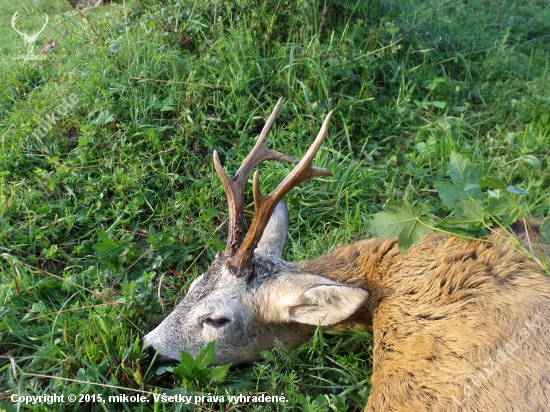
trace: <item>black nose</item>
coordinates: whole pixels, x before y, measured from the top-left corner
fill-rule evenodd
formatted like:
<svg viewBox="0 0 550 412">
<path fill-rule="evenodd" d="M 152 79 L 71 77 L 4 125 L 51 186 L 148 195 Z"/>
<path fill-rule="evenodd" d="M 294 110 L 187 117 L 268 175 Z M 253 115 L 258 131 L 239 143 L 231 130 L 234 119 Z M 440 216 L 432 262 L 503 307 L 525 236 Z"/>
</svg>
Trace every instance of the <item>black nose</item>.
<svg viewBox="0 0 550 412">
<path fill-rule="evenodd" d="M 140 344 L 143 349 L 144 349 L 144 353 L 146 353 L 147 357 L 148 360 L 152 360 L 154 357 L 156 353 L 156 349 L 151 345 L 148 345 L 143 336 L 140 340 Z M 156 359 L 155 362 L 156 364 Z"/>
<path fill-rule="evenodd" d="M 156 351 L 156 350 L 153 346 L 149 345 L 147 346 L 146 346 L 144 351 L 147 355 L 149 360 L 151 360 L 155 357 Z M 157 359 L 155 359 L 155 364 L 157 361 Z M 143 341 L 142 344 L 144 343 Z M 157 357 L 158 359 L 158 356 Z"/>
<path fill-rule="evenodd" d="M 157 366 L 164 364 L 174 363 L 178 363 L 180 362 L 176 359 L 171 358 L 167 356 L 165 356 L 160 353 L 157 354 L 157 349 L 155 348 L 151 345 L 148 345 L 144 348 L 144 352 L 147 354 L 147 358 L 150 362 L 153 358 L 154 360 L 154 365 Z M 142 347 L 143 345 L 144 347 L 145 343 L 142 338 L 141 341 Z"/>
</svg>

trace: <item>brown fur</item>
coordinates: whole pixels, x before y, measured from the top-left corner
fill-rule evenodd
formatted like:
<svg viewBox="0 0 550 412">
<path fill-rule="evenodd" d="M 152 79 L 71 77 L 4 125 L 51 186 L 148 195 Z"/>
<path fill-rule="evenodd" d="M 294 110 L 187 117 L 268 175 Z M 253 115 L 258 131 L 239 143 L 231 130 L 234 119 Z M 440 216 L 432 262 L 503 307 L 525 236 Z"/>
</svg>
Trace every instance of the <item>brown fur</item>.
<svg viewBox="0 0 550 412">
<path fill-rule="evenodd" d="M 315 274 L 346 283 L 363 286 L 372 292 L 366 314 L 359 322 L 373 329 L 375 341 L 373 357 L 372 391 L 364 411 L 542 411 L 550 408 L 550 279 L 540 273 L 538 265 L 510 247 L 484 241 L 466 241 L 443 235 L 425 235 L 421 241 L 404 254 L 400 254 L 396 240 L 374 239 L 336 250 L 332 253 L 298 264 L 298 271 Z M 489 241 L 502 243 L 502 237 L 495 235 Z"/>
</svg>

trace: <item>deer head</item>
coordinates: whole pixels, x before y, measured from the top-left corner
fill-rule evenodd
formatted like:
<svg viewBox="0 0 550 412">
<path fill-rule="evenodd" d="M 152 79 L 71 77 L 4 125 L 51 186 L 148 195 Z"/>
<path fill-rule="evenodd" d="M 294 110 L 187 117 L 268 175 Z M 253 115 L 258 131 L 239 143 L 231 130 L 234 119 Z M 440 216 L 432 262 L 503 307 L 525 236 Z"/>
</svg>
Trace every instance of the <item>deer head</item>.
<svg viewBox="0 0 550 412">
<path fill-rule="evenodd" d="M 222 168 L 216 150 L 213 155 L 215 169 L 223 184 L 229 207 L 229 231 L 225 252 L 218 254 L 208 270 L 193 282 L 185 298 L 159 326 L 143 338 L 144 345 L 153 353 L 159 351 L 157 362 L 179 361 L 181 349 L 196 355 L 200 348 L 210 341 L 215 341 L 216 355 L 215 364 L 251 362 L 260 359 L 260 352 L 273 347 L 275 338 L 288 345 L 296 344 L 311 334 L 320 323 L 325 326 L 341 323 L 363 306 L 370 294 L 366 289 L 341 283 L 316 275 L 301 272 L 299 266 L 282 260 L 281 256 L 289 223 L 289 216 L 283 198 L 290 190 L 311 177 L 332 175 L 329 169 L 312 167 L 313 159 L 324 140 L 332 114 L 328 114 L 317 137 L 302 160 L 266 148 L 266 141 L 283 101 L 279 100 L 261 133 L 256 144 L 233 177 L 229 177 Z M 244 189 L 249 173 L 261 162 L 270 159 L 298 163 L 269 196 L 260 192 L 258 170 L 253 175 L 254 219 L 243 241 L 243 221 Z"/>
<path fill-rule="evenodd" d="M 22 38 L 26 45 L 28 50 L 28 54 L 33 53 L 34 45 L 38 37 L 44 30 L 49 20 L 48 14 L 45 14 L 45 23 L 39 31 L 35 32 L 30 36 L 25 33 L 18 30 L 15 23 L 18 17 L 19 17 L 18 12 L 15 12 L 11 20 L 11 24 L 13 28 Z"/>
</svg>

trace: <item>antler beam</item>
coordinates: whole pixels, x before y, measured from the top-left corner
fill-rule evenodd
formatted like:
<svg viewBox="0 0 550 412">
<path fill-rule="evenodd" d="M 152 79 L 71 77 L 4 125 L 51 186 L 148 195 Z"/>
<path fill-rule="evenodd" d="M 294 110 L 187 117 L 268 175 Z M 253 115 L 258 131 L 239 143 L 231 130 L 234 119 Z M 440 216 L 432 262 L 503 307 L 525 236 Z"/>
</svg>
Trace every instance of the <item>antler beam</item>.
<svg viewBox="0 0 550 412">
<path fill-rule="evenodd" d="M 293 157 L 267 148 L 266 143 L 269 133 L 279 112 L 282 102 L 282 97 L 273 110 L 260 134 L 256 144 L 252 150 L 243 162 L 234 177 L 229 177 L 223 169 L 220 162 L 217 151 L 214 151 L 213 158 L 215 169 L 222 182 L 228 202 L 229 214 L 229 230 L 226 247 L 225 256 L 234 256 L 241 244 L 242 238 L 244 199 L 244 189 L 248 176 L 253 168 L 265 160 L 277 160 L 286 161 L 292 163 L 298 163 L 298 160 Z"/>
<path fill-rule="evenodd" d="M 253 189 L 255 209 L 254 218 L 251 226 L 241 246 L 239 247 L 235 256 L 229 258 L 226 262 L 226 266 L 236 277 L 247 276 L 252 273 L 252 259 L 256 248 L 266 226 L 278 202 L 292 189 L 307 179 L 317 176 L 332 176 L 331 170 L 324 168 L 319 168 L 312 166 L 312 162 L 315 155 L 324 141 L 333 112 L 334 111 L 330 111 L 325 119 L 317 137 L 302 160 L 298 163 L 289 175 L 287 175 L 271 194 L 267 195 L 262 194 L 259 185 L 259 172 L 255 171 L 253 179 Z"/>
</svg>

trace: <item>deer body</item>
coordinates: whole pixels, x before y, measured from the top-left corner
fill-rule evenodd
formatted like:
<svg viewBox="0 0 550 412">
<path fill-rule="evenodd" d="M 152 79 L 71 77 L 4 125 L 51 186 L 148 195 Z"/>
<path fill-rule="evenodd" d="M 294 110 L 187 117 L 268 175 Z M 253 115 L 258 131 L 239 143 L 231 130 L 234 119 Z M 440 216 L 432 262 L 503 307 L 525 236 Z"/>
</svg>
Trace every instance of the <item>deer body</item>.
<svg viewBox="0 0 550 412">
<path fill-rule="evenodd" d="M 255 218 L 246 237 L 242 242 L 242 188 L 251 169 L 262 160 L 273 159 L 298 162 L 293 158 L 265 148 L 265 139 L 281 104 L 280 100 L 255 146 L 233 179 L 225 175 L 215 152 L 214 162 L 227 194 L 230 211 L 230 227 L 226 252 L 218 254 L 208 271 L 194 281 L 184 299 L 158 327 L 143 338 L 145 346 L 161 362 L 178 361 L 181 349 L 194 354 L 208 342 L 215 340 L 216 356 L 214 364 L 251 362 L 260 359 L 260 351 L 272 348 L 275 339 L 291 346 L 312 335 L 319 323 L 328 328 L 339 328 L 350 322 L 373 329 L 375 344 L 373 358 L 372 391 L 364 411 L 543 411 L 550 403 L 550 279 L 537 272 L 535 264 L 504 242 L 498 232 L 491 239 L 462 242 L 457 238 L 444 235 L 426 235 L 404 254 L 400 253 L 396 239 L 374 239 L 361 242 L 303 262 L 291 263 L 281 259 L 289 222 L 287 205 L 280 201 L 286 192 L 308 177 L 330 174 L 328 170 L 311 167 L 311 162 L 324 137 L 330 117 L 330 112 L 317 138 L 305 157 L 268 197 L 259 191 L 257 171 L 254 178 Z"/>
<path fill-rule="evenodd" d="M 508 245 L 504 246 L 483 241 L 462 242 L 457 238 L 441 235 L 425 235 L 421 242 L 401 255 L 396 240 L 372 239 L 299 264 L 299 270 L 347 283 L 363 286 L 371 291 L 365 319 L 353 319 L 373 329 L 375 345 L 373 356 L 372 390 L 365 411 L 464 411 L 547 411 L 550 397 L 550 280 L 538 272 L 535 264 Z M 488 240 L 503 241 L 499 236 Z"/>
</svg>

